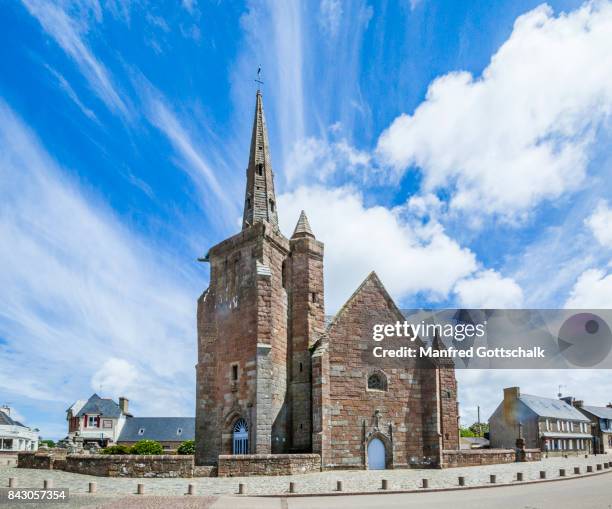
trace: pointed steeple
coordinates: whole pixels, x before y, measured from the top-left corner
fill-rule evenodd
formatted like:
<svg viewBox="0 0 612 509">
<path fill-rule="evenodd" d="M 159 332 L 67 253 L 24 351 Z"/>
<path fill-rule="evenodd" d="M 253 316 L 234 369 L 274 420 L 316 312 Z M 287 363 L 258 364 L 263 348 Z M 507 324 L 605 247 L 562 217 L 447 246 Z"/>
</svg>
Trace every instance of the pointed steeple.
<svg viewBox="0 0 612 509">
<path fill-rule="evenodd" d="M 291 238 L 311 237 L 314 238 L 314 235 L 309 224 L 309 222 L 304 210 L 302 210 L 300 216 L 293 234 Z"/>
<path fill-rule="evenodd" d="M 267 222 L 278 230 L 278 224 L 277 209 L 268 137 L 261 93 L 258 89 L 256 96 L 256 102 L 247 175 L 247 181 L 243 219 L 243 230 L 257 222 Z"/>
</svg>

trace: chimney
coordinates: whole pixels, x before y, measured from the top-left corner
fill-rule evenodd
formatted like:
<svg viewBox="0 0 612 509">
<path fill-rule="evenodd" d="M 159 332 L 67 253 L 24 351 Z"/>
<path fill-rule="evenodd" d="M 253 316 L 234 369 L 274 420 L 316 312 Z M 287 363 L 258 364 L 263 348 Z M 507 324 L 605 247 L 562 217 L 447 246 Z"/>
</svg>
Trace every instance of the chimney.
<svg viewBox="0 0 612 509">
<path fill-rule="evenodd" d="M 608 408 L 612 408 L 612 403 L 609 403 L 605 406 Z"/>
<path fill-rule="evenodd" d="M 129 400 L 125 397 L 119 397 L 119 406 L 122 412 L 122 413 L 126 414 L 130 413 L 128 412 L 128 408 Z"/>
<path fill-rule="evenodd" d="M 578 408 L 582 408 L 584 403 L 583 400 L 574 400 L 574 407 Z"/>
<path fill-rule="evenodd" d="M 516 402 L 520 397 L 520 387 L 510 387 L 508 388 L 504 388 L 503 413 L 505 421 L 511 421 L 515 414 Z"/>
</svg>

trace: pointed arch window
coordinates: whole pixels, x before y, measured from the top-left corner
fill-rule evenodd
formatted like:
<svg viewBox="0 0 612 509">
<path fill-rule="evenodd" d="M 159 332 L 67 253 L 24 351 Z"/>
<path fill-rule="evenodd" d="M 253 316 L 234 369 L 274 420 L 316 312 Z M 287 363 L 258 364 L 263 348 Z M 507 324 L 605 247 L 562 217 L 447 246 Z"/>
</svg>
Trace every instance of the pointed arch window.
<svg viewBox="0 0 612 509">
<path fill-rule="evenodd" d="M 263 176 L 263 163 L 258 163 L 256 166 L 256 171 L 259 176 Z"/>
<path fill-rule="evenodd" d="M 269 202 L 270 206 L 270 210 L 271 212 L 275 212 L 275 204 L 274 200 L 270 199 Z"/>
</svg>

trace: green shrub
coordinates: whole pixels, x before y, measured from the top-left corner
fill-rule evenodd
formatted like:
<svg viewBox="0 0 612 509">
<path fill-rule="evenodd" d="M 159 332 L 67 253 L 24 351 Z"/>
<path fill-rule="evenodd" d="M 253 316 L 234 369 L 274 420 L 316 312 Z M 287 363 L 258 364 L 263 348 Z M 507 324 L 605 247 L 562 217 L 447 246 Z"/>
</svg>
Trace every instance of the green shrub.
<svg viewBox="0 0 612 509">
<path fill-rule="evenodd" d="M 130 454 L 130 447 L 123 445 L 115 445 L 107 447 L 101 451 L 104 454 L 123 455 Z"/>
<path fill-rule="evenodd" d="M 56 446 L 55 442 L 53 440 L 47 439 L 45 440 L 40 440 L 39 444 L 42 445 L 44 444 L 45 445 L 50 448 L 55 448 Z"/>
<path fill-rule="evenodd" d="M 195 441 L 193 440 L 188 440 L 186 441 L 185 441 L 178 447 L 177 452 L 180 455 L 194 455 L 195 453 Z"/>
<path fill-rule="evenodd" d="M 153 440 L 141 440 L 131 447 L 130 453 L 138 455 L 160 455 L 164 453 L 162 445 L 158 442 Z"/>
</svg>

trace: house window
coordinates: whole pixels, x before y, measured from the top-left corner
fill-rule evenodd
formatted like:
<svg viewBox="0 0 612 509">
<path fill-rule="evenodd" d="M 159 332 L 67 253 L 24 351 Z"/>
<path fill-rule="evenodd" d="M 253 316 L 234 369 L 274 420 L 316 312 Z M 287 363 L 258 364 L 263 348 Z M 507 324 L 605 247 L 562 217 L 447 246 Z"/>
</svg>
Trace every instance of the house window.
<svg viewBox="0 0 612 509">
<path fill-rule="evenodd" d="M 98 421 L 96 416 L 88 416 L 88 424 L 87 422 L 88 427 L 98 427 Z"/>
<path fill-rule="evenodd" d="M 376 372 L 369 375 L 367 382 L 367 388 L 370 390 L 387 391 L 387 381 L 385 375 L 381 372 Z"/>
<path fill-rule="evenodd" d="M 144 428 L 140 428 L 138 431 L 138 435 L 142 436 L 143 435 L 144 435 L 145 430 Z"/>
<path fill-rule="evenodd" d="M 548 419 L 546 419 L 545 423 L 545 427 L 546 431 L 550 431 L 550 423 Z"/>
<path fill-rule="evenodd" d="M 109 420 L 105 419 L 104 421 L 103 419 L 103 423 L 102 427 L 108 429 L 112 428 L 112 420 Z"/>
<path fill-rule="evenodd" d="M 238 380 L 238 366 L 237 364 L 233 364 L 231 367 L 232 371 L 231 373 L 232 381 L 235 382 Z"/>
</svg>

